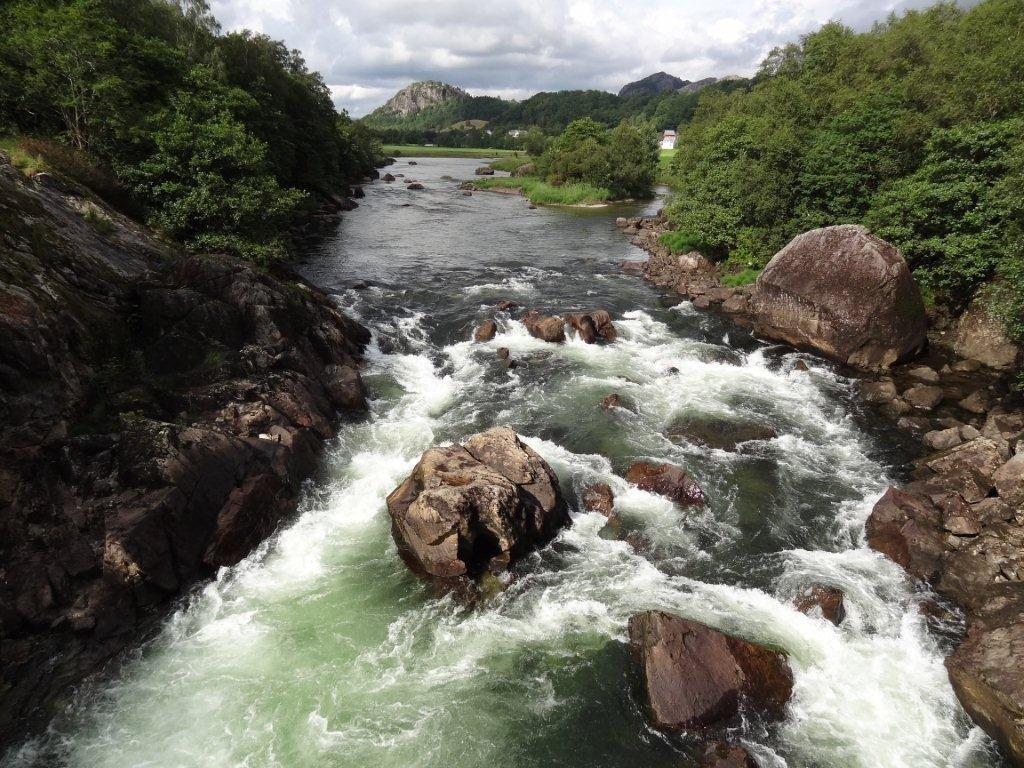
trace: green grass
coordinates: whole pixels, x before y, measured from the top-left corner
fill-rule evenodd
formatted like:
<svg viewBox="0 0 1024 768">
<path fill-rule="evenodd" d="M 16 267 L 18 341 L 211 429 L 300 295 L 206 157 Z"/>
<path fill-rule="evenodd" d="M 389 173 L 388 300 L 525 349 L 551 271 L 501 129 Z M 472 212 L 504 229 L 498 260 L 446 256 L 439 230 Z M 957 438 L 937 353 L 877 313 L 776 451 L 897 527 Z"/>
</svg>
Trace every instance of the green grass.
<svg viewBox="0 0 1024 768">
<path fill-rule="evenodd" d="M 657 183 L 672 186 L 673 180 L 670 174 L 670 165 L 677 152 L 676 148 L 671 150 L 660 150 L 658 167 L 656 173 L 656 179 Z"/>
<path fill-rule="evenodd" d="M 581 183 L 566 184 L 561 186 L 555 186 L 535 177 L 502 177 L 483 179 L 474 181 L 474 185 L 479 189 L 510 188 L 519 189 L 532 202 L 539 205 L 593 205 L 608 202 L 611 196 L 608 190 Z"/>
<path fill-rule="evenodd" d="M 48 170 L 46 163 L 42 159 L 23 150 L 21 146 L 21 141 L 19 137 L 6 136 L 0 138 L 0 149 L 8 154 L 13 165 L 25 175 L 30 176 Z"/>
<path fill-rule="evenodd" d="M 686 233 L 679 231 L 669 231 L 663 233 L 659 239 L 662 244 L 668 247 L 674 253 L 686 253 L 702 250 L 702 243 L 696 238 Z"/>
<path fill-rule="evenodd" d="M 721 279 L 721 284 L 732 287 L 738 287 L 751 284 L 755 282 L 762 271 L 758 269 L 747 268 L 739 272 L 723 275 Z"/>
<path fill-rule="evenodd" d="M 424 146 L 420 145 L 384 145 L 382 149 L 384 154 L 391 157 L 441 157 L 496 158 L 512 156 L 522 153 L 516 150 L 457 147 Z"/>
<path fill-rule="evenodd" d="M 520 167 L 534 162 L 534 159 L 524 153 L 501 158 L 490 163 L 489 166 L 495 170 L 509 172 L 513 172 Z"/>
</svg>

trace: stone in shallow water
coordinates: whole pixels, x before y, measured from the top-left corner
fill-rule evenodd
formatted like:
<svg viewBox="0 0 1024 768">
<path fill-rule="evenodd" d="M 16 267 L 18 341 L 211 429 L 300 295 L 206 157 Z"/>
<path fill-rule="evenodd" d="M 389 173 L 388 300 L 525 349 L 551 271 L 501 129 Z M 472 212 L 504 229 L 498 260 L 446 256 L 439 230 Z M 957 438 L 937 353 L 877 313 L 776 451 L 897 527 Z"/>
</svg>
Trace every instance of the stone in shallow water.
<svg viewBox="0 0 1024 768">
<path fill-rule="evenodd" d="M 778 436 L 776 431 L 770 426 L 766 424 L 738 421 L 718 417 L 698 415 L 679 418 L 666 429 L 665 435 L 675 441 L 683 440 L 708 447 L 734 452 L 739 444 L 750 441 L 769 440 Z"/>
<path fill-rule="evenodd" d="M 781 717 L 792 694 L 793 675 L 783 654 L 693 621 L 660 611 L 648 611 L 630 616 L 628 629 L 632 651 L 641 667 L 645 698 L 652 725 L 665 730 L 701 730 L 728 724 L 738 716 L 741 697 L 769 718 Z"/>
<path fill-rule="evenodd" d="M 843 592 L 835 588 L 819 584 L 815 584 L 798 597 L 796 601 L 796 606 L 798 610 L 809 615 L 818 614 L 828 621 L 835 625 L 841 624 L 846 615 Z"/>
<path fill-rule="evenodd" d="M 703 505 L 706 501 L 703 491 L 693 479 L 681 468 L 672 464 L 637 461 L 630 466 L 626 474 L 626 480 L 642 490 L 664 496 L 682 506 Z"/>
</svg>

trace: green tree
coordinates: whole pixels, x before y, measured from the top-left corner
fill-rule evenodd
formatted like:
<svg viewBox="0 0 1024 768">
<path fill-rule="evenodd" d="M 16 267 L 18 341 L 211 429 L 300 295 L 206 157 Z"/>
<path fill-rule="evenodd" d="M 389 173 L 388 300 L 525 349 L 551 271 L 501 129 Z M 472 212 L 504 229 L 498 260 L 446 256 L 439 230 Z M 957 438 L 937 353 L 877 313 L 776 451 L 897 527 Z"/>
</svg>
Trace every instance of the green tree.
<svg viewBox="0 0 1024 768">
<path fill-rule="evenodd" d="M 243 91 L 221 84 L 210 70 L 197 66 L 189 75 L 183 89 L 171 97 L 170 105 L 152 119 L 153 153 L 140 163 L 121 169 L 138 194 L 151 208 L 150 224 L 197 250 L 227 251 L 263 263 L 285 255 L 282 229 L 303 198 L 302 192 L 280 187 L 268 162 L 266 145 L 247 131 L 243 120 L 259 107 L 258 102 Z"/>
</svg>

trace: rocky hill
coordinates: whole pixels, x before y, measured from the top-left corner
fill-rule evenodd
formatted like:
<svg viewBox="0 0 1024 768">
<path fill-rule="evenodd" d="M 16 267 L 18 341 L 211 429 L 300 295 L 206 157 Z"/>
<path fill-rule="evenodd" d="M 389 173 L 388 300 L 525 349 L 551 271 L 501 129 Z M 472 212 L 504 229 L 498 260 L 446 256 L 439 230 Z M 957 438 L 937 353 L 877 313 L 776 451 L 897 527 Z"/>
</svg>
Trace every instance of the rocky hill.
<svg viewBox="0 0 1024 768">
<path fill-rule="evenodd" d="M 638 95 L 654 95 L 669 91 L 678 91 L 690 82 L 660 71 L 638 80 L 628 83 L 620 89 L 617 96 L 625 98 Z"/>
<path fill-rule="evenodd" d="M 26 180 L 0 151 L 0 467 L 0 702 L 0 743 L 21 734 L 69 688 L 139 637 L 140 631 L 198 578 L 240 560 L 296 508 L 302 483 L 314 470 L 322 443 L 333 435 L 338 413 L 360 414 L 366 406 L 357 362 L 369 332 L 339 312 L 328 297 L 287 271 L 269 273 L 232 258 L 185 256 L 75 186 L 44 173 Z"/>
<path fill-rule="evenodd" d="M 469 94 L 461 88 L 436 81 L 419 81 L 411 84 L 401 89 L 384 104 L 371 114 L 371 118 L 383 118 L 392 117 L 405 118 L 415 115 L 424 110 L 451 102 L 470 98 Z"/>
</svg>

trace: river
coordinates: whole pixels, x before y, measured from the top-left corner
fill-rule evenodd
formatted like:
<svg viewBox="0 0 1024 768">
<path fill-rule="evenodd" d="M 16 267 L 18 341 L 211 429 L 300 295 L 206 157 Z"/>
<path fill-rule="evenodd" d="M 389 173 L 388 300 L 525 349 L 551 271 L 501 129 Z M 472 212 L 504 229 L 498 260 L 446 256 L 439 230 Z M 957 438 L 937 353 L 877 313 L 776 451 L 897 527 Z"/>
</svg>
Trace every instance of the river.
<svg viewBox="0 0 1024 768">
<path fill-rule="evenodd" d="M 57 765 L 78 768 L 289 768 L 681 766 L 695 742 L 654 732 L 645 723 L 624 633 L 631 612 L 663 608 L 786 650 L 795 675 L 795 694 L 784 722 L 767 726 L 751 715 L 731 733 L 764 767 L 995 767 L 991 744 L 960 710 L 942 665 L 951 638 L 930 630 L 919 606 L 924 599 L 899 568 L 863 547 L 863 521 L 905 456 L 857 402 L 852 382 L 812 357 L 758 342 L 726 321 L 659 292 L 616 268 L 619 259 L 643 257 L 614 227 L 614 217 L 657 209 L 659 203 L 593 210 L 529 209 L 523 198 L 457 192 L 458 179 L 469 178 L 479 160 L 425 159 L 388 168 L 419 179 L 426 190 L 375 182 L 333 235 L 309 248 L 297 268 L 375 332 L 364 374 L 373 399 L 369 420 L 343 425 L 295 520 L 244 561 L 193 592 L 149 643 L 103 683 L 86 686 L 46 734 L 7 757 L 6 766 Z M 609 534 L 600 515 L 574 510 L 573 525 L 519 567 L 510 588 L 475 611 L 435 595 L 406 570 L 393 545 L 384 500 L 428 446 L 461 438 L 495 424 L 510 424 L 555 468 L 567 492 L 595 479 L 612 484 L 624 531 L 639 548 Z M 477 345 L 466 340 L 501 298 L 555 313 L 605 307 L 613 316 L 620 338 L 610 345 L 545 344 L 503 314 L 495 341 Z M 688 468 L 711 499 L 707 509 L 681 511 L 666 500 L 629 487 L 619 476 L 637 456 L 672 461 Z M 731 454 L 665 438 L 664 429 L 678 419 L 707 417 L 768 423 L 779 435 Z M 839 587 L 846 595 L 847 619 L 838 627 L 794 610 L 793 597 L 817 581 Z M 619 392 L 638 412 L 597 406 L 609 392 Z M 522 363 L 507 371 L 494 354 L 503 345 Z"/>
</svg>

